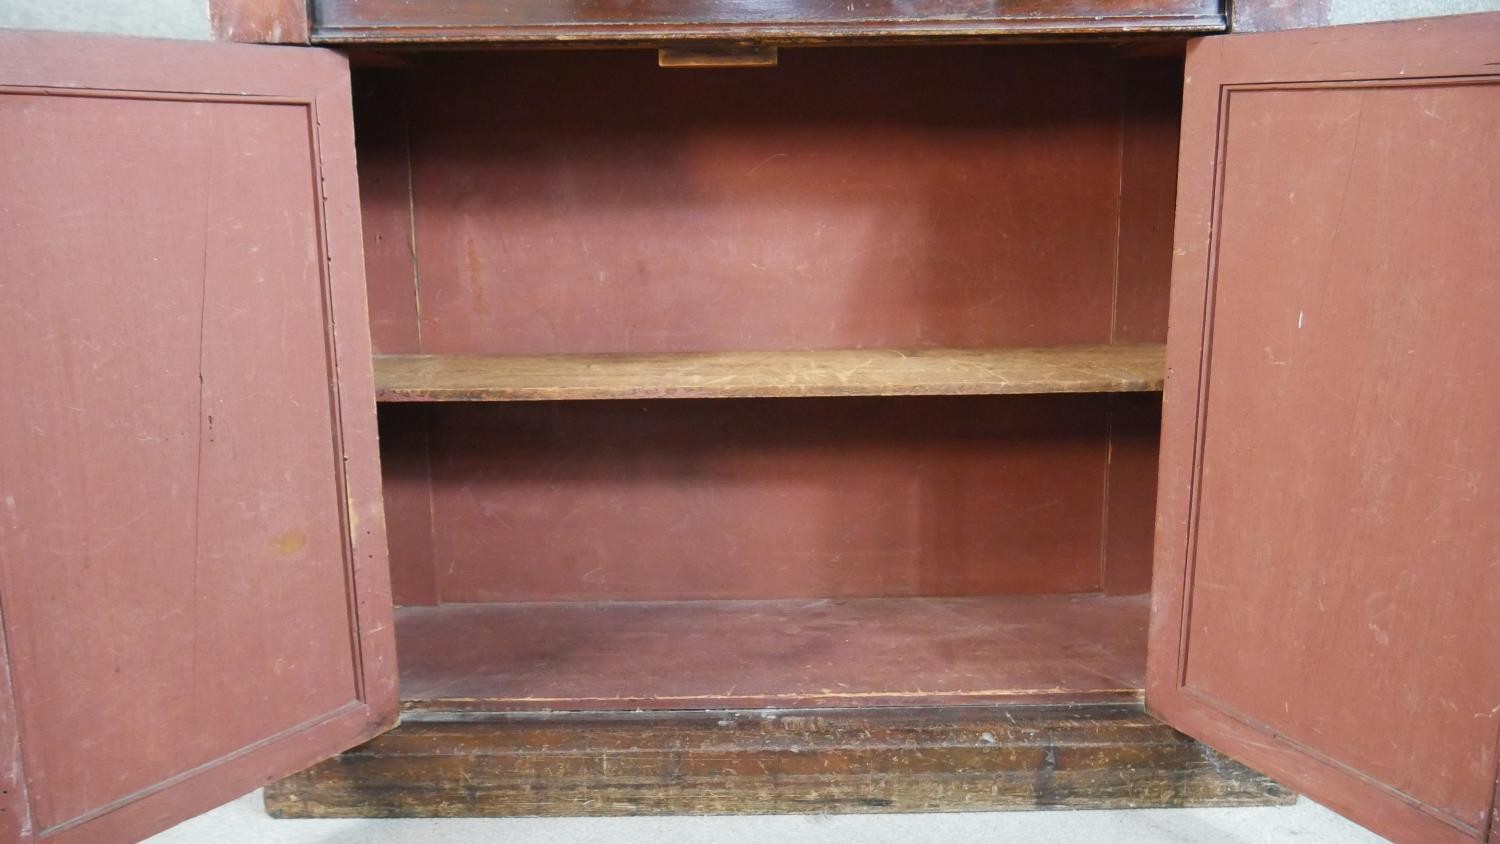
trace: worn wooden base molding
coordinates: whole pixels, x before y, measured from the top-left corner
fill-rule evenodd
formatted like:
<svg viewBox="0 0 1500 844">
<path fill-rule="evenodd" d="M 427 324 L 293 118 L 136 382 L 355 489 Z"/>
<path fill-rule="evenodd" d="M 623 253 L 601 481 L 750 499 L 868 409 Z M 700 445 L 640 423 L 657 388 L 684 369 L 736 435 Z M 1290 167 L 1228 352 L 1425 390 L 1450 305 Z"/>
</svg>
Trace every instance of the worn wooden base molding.
<svg viewBox="0 0 1500 844">
<path fill-rule="evenodd" d="M 1046 809 L 1272 805 L 1290 803 L 1296 796 L 1281 785 L 1219 755 L 1148 716 L 1138 705 L 1079 705 L 690 712 L 534 713 L 472 715 L 429 713 L 347 753 L 265 788 L 266 809 L 273 817 L 448 817 L 905 812 Z"/>
</svg>

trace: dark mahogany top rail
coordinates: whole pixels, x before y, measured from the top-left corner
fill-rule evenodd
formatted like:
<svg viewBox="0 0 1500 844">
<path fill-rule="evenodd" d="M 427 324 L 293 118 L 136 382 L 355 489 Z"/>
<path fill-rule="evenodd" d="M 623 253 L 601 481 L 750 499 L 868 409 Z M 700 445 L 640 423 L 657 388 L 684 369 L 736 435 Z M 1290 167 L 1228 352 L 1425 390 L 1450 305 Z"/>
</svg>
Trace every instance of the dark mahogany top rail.
<svg viewBox="0 0 1500 844">
<path fill-rule="evenodd" d="M 567 45 L 627 44 L 702 41 L 802 44 L 889 41 L 954 41 L 1009 37 L 1051 37 L 1222 32 L 1228 28 L 1222 0 L 928 0 L 920 4 L 895 0 L 736 0 L 546 0 L 502 4 L 478 0 L 415 3 L 408 0 L 315 0 L 312 5 L 314 43 L 455 43 L 472 42 Z"/>
</svg>

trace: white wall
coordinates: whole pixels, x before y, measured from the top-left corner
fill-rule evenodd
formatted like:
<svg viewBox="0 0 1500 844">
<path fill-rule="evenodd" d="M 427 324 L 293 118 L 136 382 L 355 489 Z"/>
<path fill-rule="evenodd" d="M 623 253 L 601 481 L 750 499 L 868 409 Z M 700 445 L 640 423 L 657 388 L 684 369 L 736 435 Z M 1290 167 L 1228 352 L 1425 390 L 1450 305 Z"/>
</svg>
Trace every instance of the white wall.
<svg viewBox="0 0 1500 844">
<path fill-rule="evenodd" d="M 1339 24 L 1488 11 L 1500 11 L 1500 0 L 1332 0 L 1329 12 L 1330 23 Z"/>
<path fill-rule="evenodd" d="M 207 39 L 211 37 L 207 0 L 0 0 L 0 28 L 16 28 L 96 32 L 184 39 Z"/>
</svg>

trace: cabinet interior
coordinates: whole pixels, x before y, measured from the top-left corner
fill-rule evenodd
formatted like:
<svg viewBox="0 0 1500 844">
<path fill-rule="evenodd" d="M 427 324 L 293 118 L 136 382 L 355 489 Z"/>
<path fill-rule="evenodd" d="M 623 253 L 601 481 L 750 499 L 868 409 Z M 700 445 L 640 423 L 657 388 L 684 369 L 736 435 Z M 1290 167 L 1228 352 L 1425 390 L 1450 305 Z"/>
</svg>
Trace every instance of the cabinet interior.
<svg viewBox="0 0 1500 844">
<path fill-rule="evenodd" d="M 427 52 L 355 68 L 363 217 L 402 693 L 410 708 L 501 710 L 819 706 L 1136 698 L 1142 689 L 1181 80 L 1180 44 L 1102 44 L 786 49 L 773 68 L 659 68 L 651 50 Z"/>
</svg>

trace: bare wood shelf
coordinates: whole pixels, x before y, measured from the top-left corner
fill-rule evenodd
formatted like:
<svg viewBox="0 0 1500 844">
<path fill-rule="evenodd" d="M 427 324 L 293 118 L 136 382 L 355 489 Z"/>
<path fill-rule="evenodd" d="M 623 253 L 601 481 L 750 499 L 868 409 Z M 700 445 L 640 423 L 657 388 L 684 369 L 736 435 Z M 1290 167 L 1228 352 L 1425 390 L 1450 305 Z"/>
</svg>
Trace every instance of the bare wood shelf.
<svg viewBox="0 0 1500 844">
<path fill-rule="evenodd" d="M 615 399 L 1027 394 L 1161 391 L 1164 377 L 1164 346 L 1160 344 L 996 349 L 862 350 L 522 356 L 386 355 L 374 358 L 378 400 L 388 402 L 589 400 Z"/>
</svg>

